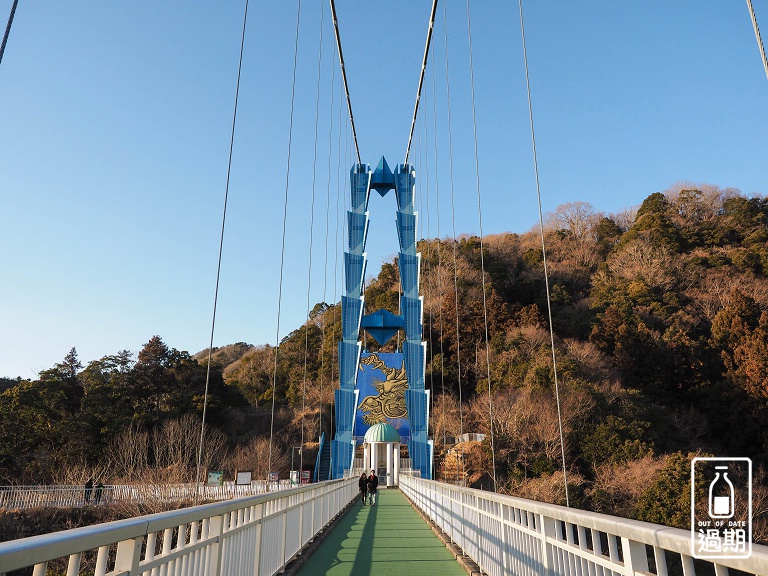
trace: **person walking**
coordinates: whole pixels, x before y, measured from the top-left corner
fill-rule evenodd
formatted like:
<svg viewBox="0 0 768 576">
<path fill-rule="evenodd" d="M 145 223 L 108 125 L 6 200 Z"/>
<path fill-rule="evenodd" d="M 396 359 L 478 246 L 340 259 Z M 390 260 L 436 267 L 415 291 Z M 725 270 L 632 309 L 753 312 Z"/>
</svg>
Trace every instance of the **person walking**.
<svg viewBox="0 0 768 576">
<path fill-rule="evenodd" d="M 93 489 L 93 479 L 89 477 L 89 480 L 85 483 L 84 496 L 85 503 L 86 505 L 90 503 L 92 493 Z"/>
<path fill-rule="evenodd" d="M 376 506 L 376 496 L 379 480 L 373 469 L 367 479 L 367 490 L 369 498 L 369 502 L 372 506 Z"/>
<path fill-rule="evenodd" d="M 95 490 L 95 502 L 98 506 L 101 502 L 102 495 L 104 488 L 103 482 L 99 482 L 96 486 L 94 490 Z"/>
<path fill-rule="evenodd" d="M 363 506 L 365 506 L 365 503 L 367 491 L 367 475 L 363 472 L 358 482 L 361 499 Z"/>
</svg>

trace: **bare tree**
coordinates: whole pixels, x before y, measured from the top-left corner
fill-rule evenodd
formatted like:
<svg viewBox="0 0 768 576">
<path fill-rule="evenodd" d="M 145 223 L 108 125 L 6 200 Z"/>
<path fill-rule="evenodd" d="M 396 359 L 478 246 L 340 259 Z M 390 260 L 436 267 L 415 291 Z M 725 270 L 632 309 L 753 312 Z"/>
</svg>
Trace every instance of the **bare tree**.
<svg viewBox="0 0 768 576">
<path fill-rule="evenodd" d="M 451 394 L 436 395 L 434 402 L 434 406 L 430 412 L 430 420 L 432 427 L 432 434 L 435 440 L 436 445 L 443 445 L 443 440 L 444 436 L 457 437 L 461 432 L 460 412 L 457 398 Z M 448 442 L 452 441 L 449 437 Z"/>
<path fill-rule="evenodd" d="M 287 471 L 290 463 L 290 455 L 284 446 L 277 442 L 272 442 L 272 470 L 268 470 L 270 441 L 265 437 L 257 437 L 251 439 L 246 445 L 237 447 L 232 454 L 226 461 L 226 468 L 233 470 L 252 470 L 254 479 L 267 479 L 267 473 L 271 471 Z"/>
<path fill-rule="evenodd" d="M 593 240 L 592 232 L 598 217 L 592 205 L 585 202 L 572 202 L 558 206 L 554 212 L 549 215 L 545 224 L 545 230 L 549 227 L 557 230 L 561 230 L 567 232 L 569 236 L 578 242 L 583 243 Z"/>
<path fill-rule="evenodd" d="M 138 479 L 148 466 L 149 442 L 149 434 L 141 430 L 138 425 L 132 424 L 114 439 L 107 452 L 109 461 L 116 477 L 130 482 Z"/>
<path fill-rule="evenodd" d="M 627 231 L 631 227 L 635 220 L 638 209 L 638 207 L 633 207 L 628 209 L 615 213 L 609 215 L 609 218 L 615 222 L 623 231 Z"/>
<path fill-rule="evenodd" d="M 562 472 L 553 472 L 553 473 L 528 480 L 515 488 L 506 487 L 504 491 L 520 497 L 545 502 L 559 504 L 565 504 L 565 493 Z M 568 475 L 568 482 L 569 486 L 581 486 L 587 482 L 582 476 L 575 472 L 571 471 Z"/>
<path fill-rule="evenodd" d="M 668 290 L 674 287 L 680 276 L 678 269 L 679 259 L 668 250 L 653 246 L 645 239 L 639 238 L 630 242 L 619 251 L 610 255 L 607 262 L 609 270 L 615 276 L 631 282 L 640 278 L 649 286 Z"/>
<path fill-rule="evenodd" d="M 595 468 L 595 479 L 592 485 L 587 491 L 595 511 L 626 517 L 631 517 L 634 506 L 643 493 L 657 478 L 664 464 L 664 458 L 648 454 L 640 459 L 620 464 L 604 464 Z"/>
<path fill-rule="evenodd" d="M 194 479 L 201 426 L 201 419 L 196 414 L 185 414 L 178 419 L 165 421 L 162 426 L 154 431 L 152 435 L 152 444 L 155 457 L 155 465 L 164 470 L 165 481 L 172 482 L 188 482 Z M 225 457 L 227 446 L 226 436 L 217 429 L 207 426 L 203 443 L 202 466 L 206 468 L 219 464 Z"/>
<path fill-rule="evenodd" d="M 97 479 L 105 482 L 109 482 L 113 481 L 114 474 L 112 469 L 113 461 L 111 458 L 101 459 L 93 464 L 88 464 L 83 460 L 61 467 L 57 467 L 54 471 L 52 480 L 55 485 L 80 485 L 85 484 L 88 479 Z"/>
</svg>

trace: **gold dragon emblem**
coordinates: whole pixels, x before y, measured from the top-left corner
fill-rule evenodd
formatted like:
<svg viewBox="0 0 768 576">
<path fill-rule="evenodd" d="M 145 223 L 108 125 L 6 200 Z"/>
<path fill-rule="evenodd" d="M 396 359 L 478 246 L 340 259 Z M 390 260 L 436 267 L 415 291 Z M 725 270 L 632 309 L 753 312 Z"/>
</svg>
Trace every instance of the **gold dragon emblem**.
<svg viewBox="0 0 768 576">
<path fill-rule="evenodd" d="M 407 412 L 404 393 L 408 386 L 404 361 L 400 368 L 390 368 L 373 352 L 370 356 L 365 357 L 360 360 L 361 367 L 368 365 L 383 372 L 385 376 L 385 380 L 373 378 L 372 384 L 378 394 L 365 397 L 357 408 L 363 413 L 363 421 L 368 425 L 385 422 L 389 419 L 395 419 L 406 418 Z"/>
</svg>

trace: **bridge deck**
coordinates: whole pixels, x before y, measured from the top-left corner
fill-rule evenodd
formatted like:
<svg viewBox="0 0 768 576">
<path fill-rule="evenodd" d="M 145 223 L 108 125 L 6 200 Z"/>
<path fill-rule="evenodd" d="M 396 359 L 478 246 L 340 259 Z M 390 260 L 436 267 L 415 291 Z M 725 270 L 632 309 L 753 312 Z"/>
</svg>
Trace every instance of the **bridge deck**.
<svg viewBox="0 0 768 576">
<path fill-rule="evenodd" d="M 392 576 L 397 574 L 424 575 L 467 576 L 465 572 L 447 549 L 399 490 L 379 490 L 377 506 L 363 506 L 357 500 L 299 572 L 297 576 L 327 575 L 332 576 Z"/>
</svg>

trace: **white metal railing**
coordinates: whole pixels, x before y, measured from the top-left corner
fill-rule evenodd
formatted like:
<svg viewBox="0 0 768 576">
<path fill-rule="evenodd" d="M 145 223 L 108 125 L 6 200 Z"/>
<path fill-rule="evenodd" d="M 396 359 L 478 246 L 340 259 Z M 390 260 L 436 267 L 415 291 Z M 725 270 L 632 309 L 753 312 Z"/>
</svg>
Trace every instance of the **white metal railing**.
<svg viewBox="0 0 768 576">
<path fill-rule="evenodd" d="M 694 560 L 691 556 L 691 534 L 684 530 L 461 487 L 413 477 L 401 476 L 399 485 L 404 494 L 490 576 L 513 574 L 517 576 L 553 575 L 602 576 L 649 574 L 667 576 L 669 572 L 692 576 L 698 573 L 728 576 L 728 568 L 759 575 L 768 575 L 768 546 L 754 545 L 750 558 L 742 559 Z"/>
<path fill-rule="evenodd" d="M 82 569 L 96 576 L 160 576 L 183 575 L 235 576 L 272 575 L 283 569 L 290 560 L 357 495 L 357 484 L 352 478 L 324 482 L 257 496 L 200 506 L 0 543 L 0 575 L 34 565 L 33 576 L 44 576 L 49 569 L 57 574 L 78 575 Z"/>
<path fill-rule="evenodd" d="M 85 488 L 79 485 L 33 486 L 0 486 L 0 508 L 13 509 L 40 507 L 75 507 L 90 504 L 116 502 L 137 504 L 155 502 L 169 503 L 194 500 L 195 494 L 195 484 L 147 484 L 145 485 L 109 485 L 104 487 L 100 495 L 95 487 L 87 495 Z M 206 501 L 216 501 L 259 494 L 289 488 L 291 484 L 287 479 L 279 482 L 255 481 L 248 485 L 227 484 L 220 486 L 200 486 L 199 499 Z"/>
</svg>

